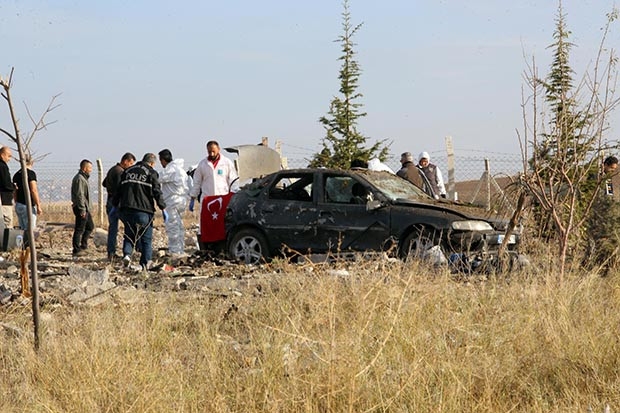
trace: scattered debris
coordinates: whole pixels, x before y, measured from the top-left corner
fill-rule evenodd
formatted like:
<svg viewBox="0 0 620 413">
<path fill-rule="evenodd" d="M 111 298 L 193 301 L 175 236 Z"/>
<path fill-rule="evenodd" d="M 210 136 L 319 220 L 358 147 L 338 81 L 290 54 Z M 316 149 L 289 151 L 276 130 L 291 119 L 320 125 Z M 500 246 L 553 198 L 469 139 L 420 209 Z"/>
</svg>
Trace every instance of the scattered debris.
<svg viewBox="0 0 620 413">
<path fill-rule="evenodd" d="M 10 302 L 12 298 L 12 294 L 13 295 L 11 290 L 6 288 L 5 284 L 0 284 L 0 305 L 4 305 Z"/>
</svg>

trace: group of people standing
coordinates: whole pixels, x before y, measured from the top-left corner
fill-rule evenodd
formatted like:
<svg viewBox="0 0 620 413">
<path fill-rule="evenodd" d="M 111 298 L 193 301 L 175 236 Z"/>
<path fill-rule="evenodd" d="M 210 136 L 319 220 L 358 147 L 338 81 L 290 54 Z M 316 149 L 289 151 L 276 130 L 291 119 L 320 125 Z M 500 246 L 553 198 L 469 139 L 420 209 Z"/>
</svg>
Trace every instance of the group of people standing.
<svg viewBox="0 0 620 413">
<path fill-rule="evenodd" d="M 443 198 L 447 196 L 442 174 L 438 167 L 430 162 L 430 155 L 426 152 L 421 152 L 418 157 L 418 162 L 416 166 L 413 161 L 413 155 L 409 152 L 404 152 L 401 156 L 401 169 L 397 171 L 397 175 L 413 183 L 419 187 L 424 189 L 436 199 Z M 425 180 L 421 175 L 425 176 Z"/>
<path fill-rule="evenodd" d="M 22 171 L 21 168 L 11 177 L 8 163 L 13 156 L 11 149 L 7 146 L 0 147 L 0 198 L 4 228 L 14 228 L 13 215 L 13 207 L 18 218 L 18 227 L 25 231 L 28 227 L 28 210 L 26 202 L 26 192 L 23 183 Z M 32 169 L 34 161 L 30 154 L 26 154 L 24 159 L 26 166 L 28 188 L 30 193 L 32 214 L 31 216 L 33 228 L 36 225 L 36 220 L 37 214 L 43 213 L 38 190 L 36 173 Z"/>
<path fill-rule="evenodd" d="M 157 156 L 153 153 L 147 153 L 136 163 L 136 157 L 130 152 L 125 153 L 119 162 L 108 171 L 103 183 L 107 191 L 106 210 L 109 222 L 107 245 L 108 260 L 122 259 L 124 265 L 129 267 L 134 250 L 140 252 L 139 265 L 148 270 L 152 265 L 152 241 L 154 216 L 157 208 L 161 209 L 168 240 L 168 253 L 174 256 L 184 254 L 185 232 L 182 215 L 188 206 L 190 211 L 194 210 L 195 201 L 206 195 L 224 195 L 228 193 L 237 176 L 233 161 L 220 154 L 220 147 L 218 141 L 208 141 L 206 147 L 208 156 L 200 162 L 190 178 L 184 168 L 184 160 L 174 159 L 170 149 L 162 149 Z M 92 163 L 85 159 L 80 164 L 80 169 L 73 179 L 72 186 L 72 205 L 75 218 L 75 230 L 73 236 L 73 256 L 86 255 L 87 243 L 94 227 L 91 213 L 92 209 L 88 187 L 88 179 L 92 171 Z M 122 258 L 116 255 L 119 220 L 125 225 L 122 247 Z M 154 169 L 158 158 L 162 168 L 159 172 Z"/>
</svg>

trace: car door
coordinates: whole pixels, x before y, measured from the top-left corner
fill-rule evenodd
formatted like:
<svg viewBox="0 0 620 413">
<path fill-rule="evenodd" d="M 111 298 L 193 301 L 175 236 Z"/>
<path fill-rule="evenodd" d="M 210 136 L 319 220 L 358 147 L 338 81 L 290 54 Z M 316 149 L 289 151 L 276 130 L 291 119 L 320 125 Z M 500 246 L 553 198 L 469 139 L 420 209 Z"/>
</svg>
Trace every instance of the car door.
<svg viewBox="0 0 620 413">
<path fill-rule="evenodd" d="M 316 232 L 317 208 L 313 197 L 313 188 L 314 174 L 310 172 L 284 172 L 279 174 L 267 190 L 267 195 L 260 205 L 262 218 L 260 224 L 269 239 L 270 244 L 278 247 L 284 245 L 296 251 L 304 253 L 312 246 Z"/>
<path fill-rule="evenodd" d="M 317 241 L 324 245 L 326 249 L 333 251 L 342 251 L 353 250 L 357 251 L 376 250 L 382 250 L 388 246 L 390 237 L 390 216 L 389 207 L 367 210 L 367 201 L 374 198 L 373 188 L 353 175 L 333 173 L 323 173 L 318 194 L 318 222 Z M 359 194 L 360 185 L 366 193 Z"/>
</svg>

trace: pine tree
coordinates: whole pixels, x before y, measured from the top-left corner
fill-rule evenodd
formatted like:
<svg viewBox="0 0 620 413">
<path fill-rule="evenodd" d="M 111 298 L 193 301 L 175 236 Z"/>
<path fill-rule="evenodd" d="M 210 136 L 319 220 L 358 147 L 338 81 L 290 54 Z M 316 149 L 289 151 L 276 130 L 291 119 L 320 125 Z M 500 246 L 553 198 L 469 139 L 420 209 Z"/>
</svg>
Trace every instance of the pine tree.
<svg viewBox="0 0 620 413">
<path fill-rule="evenodd" d="M 593 142 L 582 132 L 587 129 L 589 115 L 578 109 L 577 95 L 573 83 L 574 72 L 570 65 L 570 52 L 574 44 L 569 41 L 571 33 L 567 28 L 565 15 L 560 0 L 556 22 L 556 27 L 553 35 L 554 43 L 549 46 L 553 51 L 553 59 L 549 73 L 543 84 L 545 99 L 550 109 L 550 132 L 541 134 L 543 139 L 537 149 L 538 161 L 548 163 L 553 167 L 560 167 L 569 169 L 580 166 L 578 160 L 583 159 L 583 152 L 591 151 Z M 566 163 L 563 166 L 557 163 Z"/>
<path fill-rule="evenodd" d="M 342 63 L 339 73 L 340 87 L 339 91 L 341 95 L 333 98 L 327 115 L 320 118 L 319 122 L 324 126 L 326 134 L 322 142 L 322 150 L 313 157 L 309 166 L 314 167 L 349 168 L 351 161 L 358 159 L 367 161 L 376 154 L 382 160 L 386 158 L 388 151 L 384 141 L 380 141 L 369 148 L 365 148 L 367 137 L 357 130 L 357 124 L 359 119 L 368 115 L 362 111 L 363 104 L 358 102 L 363 96 L 358 90 L 361 69 L 355 57 L 353 37 L 361 27 L 362 23 L 352 27 L 348 1 L 343 2 L 343 34 L 335 41 L 341 44 L 342 55 L 339 59 Z"/>
</svg>

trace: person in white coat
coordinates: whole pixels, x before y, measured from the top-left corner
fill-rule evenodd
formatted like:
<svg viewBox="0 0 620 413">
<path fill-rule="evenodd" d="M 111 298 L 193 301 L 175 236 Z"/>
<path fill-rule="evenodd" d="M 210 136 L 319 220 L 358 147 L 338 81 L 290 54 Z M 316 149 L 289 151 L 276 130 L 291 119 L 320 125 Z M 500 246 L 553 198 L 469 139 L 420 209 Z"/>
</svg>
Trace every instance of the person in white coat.
<svg viewBox="0 0 620 413">
<path fill-rule="evenodd" d="M 426 177 L 431 187 L 432 192 L 435 199 L 446 198 L 446 191 L 441 171 L 435 164 L 430 163 L 430 156 L 428 152 L 421 152 L 418 158 L 418 167 Z"/>
<path fill-rule="evenodd" d="M 168 239 L 168 250 L 170 254 L 183 254 L 185 242 L 185 229 L 182 218 L 182 215 L 186 208 L 189 194 L 188 183 L 188 176 L 184 169 L 184 163 L 183 159 L 173 159 L 171 151 L 167 149 L 164 149 L 159 152 L 159 159 L 163 168 L 160 172 L 159 180 L 162 192 L 169 218 L 165 224 L 166 231 Z"/>
<path fill-rule="evenodd" d="M 377 158 L 373 158 L 369 160 L 368 165 L 368 170 L 379 171 L 384 171 L 389 172 L 393 174 L 395 174 L 395 172 L 388 166 Z"/>
<path fill-rule="evenodd" d="M 200 197 L 217 195 L 224 195 L 238 190 L 238 175 L 232 160 L 221 155 L 218 141 L 209 141 L 206 146 L 207 150 L 207 157 L 200 162 L 194 172 L 193 177 L 193 184 L 190 193 L 190 211 L 194 210 L 194 201 Z"/>
</svg>

